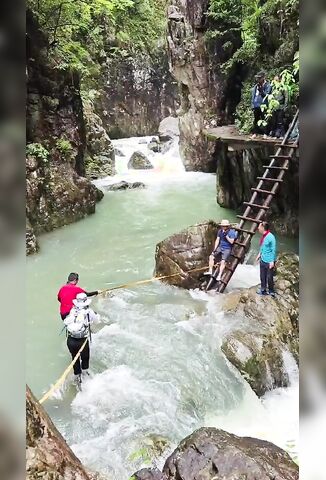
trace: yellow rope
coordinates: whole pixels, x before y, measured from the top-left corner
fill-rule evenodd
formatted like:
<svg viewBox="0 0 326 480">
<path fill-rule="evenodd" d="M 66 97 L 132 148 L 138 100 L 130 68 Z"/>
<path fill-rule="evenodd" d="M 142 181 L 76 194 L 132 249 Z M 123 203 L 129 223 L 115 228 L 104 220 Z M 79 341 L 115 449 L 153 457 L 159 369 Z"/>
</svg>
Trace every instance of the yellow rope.
<svg viewBox="0 0 326 480">
<path fill-rule="evenodd" d="M 178 273 L 174 274 L 161 276 L 139 281 L 132 282 L 125 284 L 120 285 L 103 290 L 98 294 L 102 294 L 111 291 L 119 289 L 127 288 L 131 286 L 145 284 L 152 282 L 156 280 L 161 280 L 178 276 L 182 276 L 190 273 L 197 272 L 207 269 L 206 265 L 205 267 L 198 268 L 190 270 L 187 272 Z M 77 361 L 86 344 L 88 339 L 87 338 L 76 355 L 73 360 L 60 377 L 57 381 L 43 396 L 39 401 L 40 404 L 44 403 L 52 394 L 56 389 L 60 387 L 62 383 L 63 383 Z M 215 266 L 219 265 L 218 262 Z"/>
<path fill-rule="evenodd" d="M 74 358 L 74 359 L 66 369 L 63 373 L 62 375 L 57 381 L 39 401 L 40 404 L 44 403 L 51 395 L 64 381 L 67 376 L 72 369 L 73 367 L 80 355 L 87 343 L 88 339 L 88 337 L 83 344 Z"/>
</svg>

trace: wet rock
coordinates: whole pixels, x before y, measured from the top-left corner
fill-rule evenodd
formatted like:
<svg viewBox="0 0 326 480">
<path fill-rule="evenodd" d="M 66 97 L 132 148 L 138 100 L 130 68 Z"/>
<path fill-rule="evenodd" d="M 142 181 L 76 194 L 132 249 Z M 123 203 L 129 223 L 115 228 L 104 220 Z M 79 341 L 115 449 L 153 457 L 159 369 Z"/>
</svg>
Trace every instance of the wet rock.
<svg viewBox="0 0 326 480">
<path fill-rule="evenodd" d="M 201 428 L 188 437 L 184 439 L 165 463 L 163 470 L 167 480 L 238 480 L 242 479 L 251 480 L 299 480 L 298 466 L 294 463 L 286 452 L 269 442 L 247 437 L 239 437 L 221 430 L 213 428 Z"/>
<path fill-rule="evenodd" d="M 278 260 L 278 271 L 276 283 L 277 298 L 263 297 L 256 293 L 257 287 L 231 293 L 225 296 L 223 308 L 226 315 L 235 316 L 242 320 L 241 329 L 232 331 L 223 341 L 222 350 L 228 359 L 240 372 L 245 378 L 258 396 L 262 396 L 266 391 L 279 387 L 287 387 L 290 382 L 289 374 L 287 370 L 287 361 L 298 361 L 299 340 L 298 327 L 299 289 L 299 268 L 298 257 L 293 254 L 282 254 Z"/>
<path fill-rule="evenodd" d="M 102 178 L 108 176 L 113 176 L 115 173 L 115 153 L 113 145 L 108 135 L 103 126 L 101 118 L 95 113 L 93 104 L 90 102 L 84 102 L 84 115 L 86 126 L 86 156 L 85 167 L 87 176 L 91 178 Z"/>
<path fill-rule="evenodd" d="M 120 149 L 116 148 L 114 150 L 116 156 L 125 157 L 125 155 Z"/>
<path fill-rule="evenodd" d="M 159 131 L 159 138 L 161 142 L 166 142 L 171 140 L 180 135 L 179 125 L 179 121 L 177 117 L 165 117 L 161 122 L 159 126 L 158 133 Z"/>
<path fill-rule="evenodd" d="M 125 181 L 121 181 L 121 182 L 114 184 L 110 185 L 106 187 L 105 188 L 106 191 L 115 191 L 131 189 L 142 189 L 146 187 L 144 183 L 140 182 L 136 182 L 130 183 Z"/>
<path fill-rule="evenodd" d="M 39 250 L 39 246 L 34 232 L 28 220 L 26 220 L 26 254 L 29 255 L 35 253 Z"/>
<path fill-rule="evenodd" d="M 133 479 L 131 480 L 167 480 L 167 479 L 166 475 L 161 472 L 157 469 L 142 469 L 134 474 L 131 478 Z"/>
<path fill-rule="evenodd" d="M 128 163 L 128 168 L 131 169 L 152 169 L 153 167 L 151 163 L 146 156 L 146 155 L 141 152 L 138 151 L 133 153 Z"/>
<path fill-rule="evenodd" d="M 26 397 L 26 480 L 33 480 L 41 479 L 48 480 L 95 480 L 96 475 L 87 472 L 77 457 L 76 457 L 43 408 L 37 401 L 27 386 Z"/>
<path fill-rule="evenodd" d="M 173 285 L 185 288 L 196 288 L 200 286 L 203 270 L 196 272 L 187 274 L 187 272 L 193 269 L 203 269 L 206 265 L 208 268 L 208 259 L 211 252 L 212 252 L 218 226 L 214 221 L 204 223 L 195 225 L 169 237 L 161 242 L 156 246 L 155 263 L 155 276 L 173 275 L 179 273 L 181 274 L 170 278 L 163 281 Z"/>
<path fill-rule="evenodd" d="M 156 153 L 159 153 L 161 150 L 161 145 L 160 143 L 151 141 L 148 145 L 148 149 Z"/>
</svg>

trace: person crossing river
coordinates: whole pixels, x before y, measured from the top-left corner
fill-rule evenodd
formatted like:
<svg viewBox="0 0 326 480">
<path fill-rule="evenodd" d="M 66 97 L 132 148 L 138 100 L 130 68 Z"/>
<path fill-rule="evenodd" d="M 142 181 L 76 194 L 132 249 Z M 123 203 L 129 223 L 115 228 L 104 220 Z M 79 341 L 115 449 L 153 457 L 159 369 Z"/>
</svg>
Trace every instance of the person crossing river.
<svg viewBox="0 0 326 480">
<path fill-rule="evenodd" d="M 76 298 L 73 301 L 74 306 L 71 310 L 69 314 L 64 320 L 67 331 L 67 346 L 73 360 L 74 359 L 87 338 L 87 342 L 80 355 L 73 367 L 76 380 L 76 384 L 80 387 L 82 380 L 81 374 L 88 374 L 90 355 L 90 350 L 88 336 L 91 340 L 91 324 L 100 322 L 100 316 L 92 310 L 89 306 L 91 302 L 86 293 L 78 293 Z"/>
<path fill-rule="evenodd" d="M 87 292 L 76 284 L 79 282 L 79 277 L 78 273 L 70 273 L 67 280 L 67 283 L 61 287 L 57 295 L 57 298 L 60 303 L 60 314 L 63 321 L 68 315 L 73 307 L 73 301 L 79 293 L 85 293 L 87 297 L 98 295 L 102 291 L 98 290 L 90 292 Z"/>
</svg>

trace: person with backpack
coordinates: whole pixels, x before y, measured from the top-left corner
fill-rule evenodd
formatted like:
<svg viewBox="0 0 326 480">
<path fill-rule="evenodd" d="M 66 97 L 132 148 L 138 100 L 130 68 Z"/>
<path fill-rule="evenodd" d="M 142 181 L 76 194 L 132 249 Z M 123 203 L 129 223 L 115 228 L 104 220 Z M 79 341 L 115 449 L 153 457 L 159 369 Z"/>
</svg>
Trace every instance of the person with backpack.
<svg viewBox="0 0 326 480">
<path fill-rule="evenodd" d="M 271 120 L 270 125 L 271 127 L 270 136 L 273 137 L 282 139 L 285 134 L 285 112 L 288 106 L 289 96 L 287 88 L 282 84 L 282 80 L 280 76 L 276 75 L 272 83 L 272 91 L 273 97 L 278 103 L 278 107 L 273 111 Z"/>
<path fill-rule="evenodd" d="M 271 92 L 272 88 L 270 83 L 266 80 L 264 72 L 259 72 L 255 77 L 256 83 L 252 90 L 252 94 L 251 105 L 253 111 L 254 117 L 254 123 L 252 131 L 252 138 L 256 138 L 257 134 L 262 134 L 266 135 L 266 128 L 260 125 L 259 126 L 259 121 L 264 121 L 264 114 L 261 108 L 262 105 L 268 105 L 268 96 Z"/>
<path fill-rule="evenodd" d="M 87 292 L 83 289 L 77 285 L 79 280 L 79 276 L 78 273 L 70 273 L 67 280 L 67 283 L 61 287 L 57 295 L 57 298 L 60 303 L 60 315 L 63 321 L 68 315 L 73 307 L 73 301 L 79 293 L 85 293 L 89 297 L 97 295 L 102 292 L 98 290 L 97 291 Z"/>
<path fill-rule="evenodd" d="M 80 387 L 82 380 L 82 373 L 88 375 L 90 352 L 89 342 L 91 339 L 91 324 L 99 322 L 100 316 L 93 311 L 89 306 L 91 302 L 86 293 L 82 292 L 77 294 L 76 298 L 73 301 L 74 306 L 71 310 L 69 314 L 64 320 L 67 332 L 67 346 L 73 360 L 86 340 L 87 342 L 80 355 L 73 367 L 76 381 L 76 384 Z"/>
</svg>

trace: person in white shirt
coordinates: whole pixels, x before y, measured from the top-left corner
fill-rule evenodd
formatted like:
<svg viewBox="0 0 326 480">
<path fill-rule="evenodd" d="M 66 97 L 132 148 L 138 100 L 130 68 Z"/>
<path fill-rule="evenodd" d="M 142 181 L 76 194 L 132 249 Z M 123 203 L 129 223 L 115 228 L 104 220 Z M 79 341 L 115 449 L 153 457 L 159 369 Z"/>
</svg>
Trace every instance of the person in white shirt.
<svg viewBox="0 0 326 480">
<path fill-rule="evenodd" d="M 86 293 L 79 293 L 73 301 L 74 306 L 71 310 L 69 314 L 64 320 L 67 331 L 67 346 L 72 357 L 73 360 L 84 343 L 86 339 L 87 342 L 73 368 L 77 385 L 80 386 L 82 378 L 81 375 L 83 373 L 89 375 L 88 371 L 90 356 L 89 339 L 91 336 L 91 323 L 99 323 L 100 317 L 89 306 L 91 302 L 91 299 L 87 297 Z"/>
</svg>

